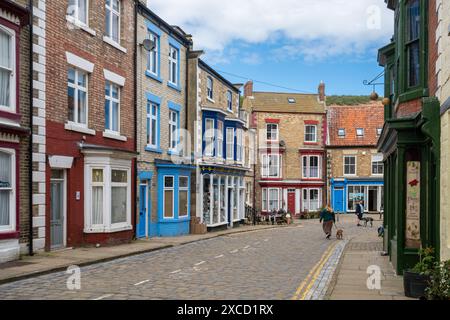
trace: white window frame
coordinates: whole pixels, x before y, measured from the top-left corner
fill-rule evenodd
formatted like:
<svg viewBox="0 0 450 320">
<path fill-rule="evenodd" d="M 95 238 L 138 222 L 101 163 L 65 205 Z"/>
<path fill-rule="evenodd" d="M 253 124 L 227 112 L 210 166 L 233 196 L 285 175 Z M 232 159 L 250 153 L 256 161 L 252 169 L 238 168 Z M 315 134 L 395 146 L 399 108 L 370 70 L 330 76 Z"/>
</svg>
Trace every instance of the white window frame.
<svg viewBox="0 0 450 320">
<path fill-rule="evenodd" d="M 173 110 L 169 110 L 169 150 L 172 151 L 178 150 L 177 149 L 179 142 L 179 130 L 178 126 L 179 120 L 179 114 L 177 111 Z M 172 135 L 175 135 L 175 145 L 173 144 L 174 140 L 174 136 Z M 173 119 L 173 115 L 175 115 L 175 122 Z"/>
<path fill-rule="evenodd" d="M 376 156 L 372 156 L 371 165 L 371 174 L 375 176 L 383 176 L 384 174 L 384 165 L 383 161 L 378 161 L 380 160 L 376 159 Z M 374 166 L 375 162 L 377 165 L 381 164 L 383 173 L 375 173 L 374 170 Z"/>
<path fill-rule="evenodd" d="M 121 33 L 121 4 L 122 6 L 121 0 L 117 0 L 118 4 L 118 11 L 113 8 L 112 3 L 115 0 L 110 0 L 110 4 L 108 5 L 107 1 L 105 1 L 105 14 L 109 9 L 110 13 L 110 19 L 105 23 L 109 24 L 110 34 L 106 34 L 106 37 L 110 39 L 113 43 L 120 44 Z M 117 29 L 118 27 L 117 33 L 118 37 L 117 41 L 113 39 L 113 16 L 117 16 L 118 18 L 118 24 Z M 105 16 L 106 18 L 106 13 Z"/>
<path fill-rule="evenodd" d="M 154 49 L 148 52 L 147 57 L 148 60 L 147 65 L 147 71 L 151 74 L 157 77 L 159 76 L 159 53 L 160 37 L 155 33 L 149 30 L 148 35 L 148 39 L 152 41 L 153 41 L 154 45 L 155 45 Z M 153 65 L 153 56 L 155 61 L 155 65 Z M 154 68 L 155 71 L 151 70 Z"/>
<path fill-rule="evenodd" d="M 338 137 L 341 137 L 342 138 L 346 136 L 346 130 L 341 128 L 342 129 L 338 129 Z"/>
<path fill-rule="evenodd" d="M 207 157 L 212 157 L 214 154 L 215 131 L 215 120 L 212 118 L 206 118 L 205 121 L 205 130 L 204 134 L 205 144 L 204 155 Z M 208 123 L 211 124 L 211 128 L 208 129 Z"/>
<path fill-rule="evenodd" d="M 209 100 L 213 101 L 214 97 L 214 82 L 211 76 L 207 76 L 206 84 L 207 92 L 207 97 Z"/>
<path fill-rule="evenodd" d="M 147 135 L 147 146 L 155 149 L 159 147 L 158 134 L 159 127 L 158 114 L 158 108 L 161 107 L 157 104 L 152 102 L 148 102 L 148 104 L 150 111 L 147 115 L 147 120 L 149 123 Z M 153 137 L 152 134 L 153 121 L 151 120 L 155 120 L 156 127 L 155 132 L 155 144 L 152 144 Z M 153 113 L 153 106 L 155 106 L 156 113 L 154 116 Z"/>
<path fill-rule="evenodd" d="M 164 175 L 163 178 L 163 193 L 162 200 L 163 204 L 162 209 L 162 216 L 163 220 L 173 220 L 175 217 L 175 176 L 173 175 Z M 165 214 L 165 191 L 167 190 L 172 191 L 172 214 L 170 217 L 166 217 Z M 171 177 L 173 182 L 173 183 L 172 187 L 166 187 L 165 183 L 165 179 Z"/>
<path fill-rule="evenodd" d="M 267 123 L 266 126 L 266 138 L 268 142 L 278 142 L 279 140 L 279 125 L 274 123 Z M 270 127 L 273 127 L 271 126 L 275 126 L 275 133 L 276 137 L 274 140 L 273 137 L 274 133 L 271 128 L 269 131 L 269 126 Z M 269 133 L 270 131 L 270 140 L 269 137 Z"/>
<path fill-rule="evenodd" d="M 227 109 L 229 112 L 233 112 L 233 94 L 231 90 L 227 90 Z"/>
<path fill-rule="evenodd" d="M 357 127 L 356 132 L 357 137 L 364 137 L 364 129 L 362 128 L 358 128 Z"/>
<path fill-rule="evenodd" d="M 231 127 L 227 127 L 226 130 L 226 159 L 232 161 L 230 160 L 234 160 L 235 147 L 234 142 L 235 128 Z"/>
<path fill-rule="evenodd" d="M 377 128 L 376 131 L 377 129 L 376 133 L 377 131 L 377 136 L 380 136 L 382 134 L 382 130 L 384 129 L 381 128 Z"/>
<path fill-rule="evenodd" d="M 243 160 L 243 130 L 239 128 L 236 129 L 237 147 L 236 145 L 237 150 L 236 155 L 236 159 L 238 162 L 242 162 Z"/>
<path fill-rule="evenodd" d="M 16 62 L 16 34 L 14 30 L 10 29 L 3 25 L 0 25 L 0 30 L 4 32 L 9 36 L 11 40 L 11 44 L 10 48 L 11 50 L 10 55 L 11 61 L 10 61 L 12 68 L 0 67 L 1 69 L 6 70 L 10 72 L 10 97 L 9 101 L 10 105 L 6 106 L 0 105 L 0 110 L 12 113 L 17 113 L 16 101 L 16 97 L 17 85 L 16 76 L 17 72 L 16 67 L 17 67 Z"/>
<path fill-rule="evenodd" d="M 70 69 L 74 70 L 75 74 L 75 78 L 73 84 L 69 82 L 68 77 L 67 78 L 67 86 L 75 90 L 74 95 L 74 106 L 73 115 L 74 119 L 72 120 L 69 119 L 68 122 L 77 126 L 85 128 L 88 128 L 89 110 L 89 73 L 73 66 L 69 66 L 68 73 Z M 85 123 L 77 122 L 79 113 L 78 92 L 81 91 L 86 94 L 86 98 Z M 79 74 L 82 74 L 86 76 L 86 87 L 78 85 Z"/>
<path fill-rule="evenodd" d="M 304 138 L 305 136 L 305 142 L 312 143 L 316 143 L 317 141 L 317 125 L 314 125 L 308 124 L 306 125 L 305 126 L 305 133 Z M 313 135 L 314 139 L 312 140 L 308 140 L 307 137 L 307 129 L 310 128 L 314 128 L 314 132 Z"/>
<path fill-rule="evenodd" d="M 278 154 L 262 154 L 262 164 L 261 168 L 262 170 L 261 174 L 262 178 L 281 178 L 281 169 L 282 155 Z M 277 171 L 277 175 L 275 176 L 271 176 L 270 173 L 270 166 L 271 168 L 270 162 L 270 158 L 272 157 L 277 158 L 277 164 L 278 162 Z"/>
<path fill-rule="evenodd" d="M 121 126 L 121 87 L 118 85 L 112 82 L 107 80 L 105 85 L 109 85 L 109 90 L 110 94 L 108 97 L 105 92 L 105 100 L 109 102 L 109 115 L 110 113 L 109 120 L 109 129 L 106 129 L 106 123 L 105 126 L 105 132 L 113 134 L 120 134 Z M 113 127 L 113 116 L 112 118 L 113 103 L 117 103 L 118 104 L 117 131 L 111 129 Z M 118 94 L 118 98 L 114 98 L 112 92 L 112 88 L 116 86 Z M 105 115 L 105 119 L 106 121 L 106 117 Z"/>
<path fill-rule="evenodd" d="M 307 156 L 302 156 L 302 177 L 305 179 L 320 179 L 322 172 L 322 167 L 321 165 L 322 161 L 322 157 L 318 155 L 305 155 Z M 312 176 L 311 173 L 311 158 L 317 158 L 318 162 L 317 172 L 317 176 Z M 306 158 L 307 164 L 305 169 L 304 162 Z M 305 175 L 305 171 L 306 169 L 306 173 Z"/>
<path fill-rule="evenodd" d="M 311 191 L 317 191 L 318 195 L 318 199 L 317 200 L 318 202 L 317 209 L 313 210 L 312 212 L 318 211 L 320 209 L 322 200 L 322 190 L 319 188 L 306 188 L 302 189 L 302 211 L 309 210 L 307 211 L 311 212 Z M 307 196 L 305 200 L 305 190 Z"/>
<path fill-rule="evenodd" d="M 84 173 L 85 185 L 85 201 L 84 205 L 85 211 L 85 224 L 84 233 L 110 233 L 134 229 L 133 228 L 131 222 L 131 206 L 132 202 L 131 195 L 131 161 L 127 160 L 107 158 L 102 156 L 95 157 L 85 156 L 85 169 Z M 94 169 L 99 169 L 103 170 L 103 183 L 96 183 L 94 185 L 103 186 L 103 223 L 100 225 L 92 225 L 92 187 L 94 184 L 92 181 L 92 173 Z M 126 222 L 112 223 L 112 186 L 127 187 L 127 195 Z M 127 171 L 127 183 L 112 183 L 112 170 Z"/>
<path fill-rule="evenodd" d="M 189 216 L 189 177 L 187 176 L 179 176 L 178 179 L 178 212 L 178 217 L 180 218 L 184 218 Z M 181 212 L 180 199 L 181 199 L 180 195 L 180 191 L 185 191 L 187 194 L 187 203 L 186 214 L 184 215 L 180 214 Z M 186 178 L 188 183 L 186 187 L 181 187 L 181 186 L 180 182 L 181 178 Z"/>
<path fill-rule="evenodd" d="M 263 203 L 264 201 L 264 197 L 266 197 L 266 203 L 265 210 L 263 207 L 262 211 L 265 212 L 271 212 L 270 205 L 271 200 L 270 195 L 271 195 L 271 191 L 276 191 L 277 195 L 277 199 L 275 200 L 277 204 L 276 210 L 278 211 L 281 207 L 281 203 L 282 199 L 281 200 L 282 193 L 280 188 L 264 188 L 263 190 L 262 199 Z M 265 196 L 264 194 L 265 192 Z"/>
<path fill-rule="evenodd" d="M 0 226 L 0 233 L 12 232 L 16 231 L 16 176 L 17 172 L 16 163 L 16 151 L 13 149 L 4 148 L 0 148 L 0 152 L 4 153 L 10 156 L 11 166 L 11 184 L 9 188 L 0 188 L 0 190 L 5 190 L 10 191 L 9 226 Z"/>
<path fill-rule="evenodd" d="M 71 15 L 69 11 L 68 14 L 69 12 L 68 16 L 72 18 L 77 23 L 84 26 L 88 26 L 89 24 L 89 0 L 74 0 L 76 4 L 75 3 L 73 15 L 72 13 Z M 85 1 L 86 13 L 85 11 L 86 21 L 81 21 L 79 17 L 80 17 L 80 1 Z"/>
<path fill-rule="evenodd" d="M 169 64 L 169 78 L 168 82 L 174 86 L 178 86 L 179 80 L 178 68 L 179 68 L 178 64 L 179 56 L 180 53 L 178 49 L 171 45 L 169 45 L 169 54 L 168 58 Z M 175 76 L 173 73 L 173 66 L 175 66 Z M 173 53 L 175 52 L 176 54 L 176 58 L 173 58 Z"/>
<path fill-rule="evenodd" d="M 222 158 L 223 158 L 223 150 L 224 144 L 223 146 L 224 138 L 224 122 L 220 120 L 218 120 L 217 127 L 217 157 Z"/>
<path fill-rule="evenodd" d="M 353 155 L 347 155 L 343 157 L 343 172 L 344 176 L 356 176 L 357 174 L 357 156 Z M 346 166 L 350 166 L 348 165 L 346 165 L 346 159 L 349 158 L 354 158 L 355 160 L 354 168 L 355 167 L 354 173 L 346 173 Z"/>
</svg>

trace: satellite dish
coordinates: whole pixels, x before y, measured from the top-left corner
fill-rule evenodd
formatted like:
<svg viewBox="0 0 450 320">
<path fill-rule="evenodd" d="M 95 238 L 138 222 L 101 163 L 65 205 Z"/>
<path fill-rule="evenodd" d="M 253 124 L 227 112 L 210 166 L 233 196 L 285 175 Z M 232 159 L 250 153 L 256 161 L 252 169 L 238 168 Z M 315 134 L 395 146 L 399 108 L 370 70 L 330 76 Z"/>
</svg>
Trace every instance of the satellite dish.
<svg viewBox="0 0 450 320">
<path fill-rule="evenodd" d="M 142 43 L 143 46 L 146 51 L 150 51 L 154 50 L 156 46 L 155 45 L 154 41 L 153 41 L 149 39 L 145 39 Z"/>
</svg>

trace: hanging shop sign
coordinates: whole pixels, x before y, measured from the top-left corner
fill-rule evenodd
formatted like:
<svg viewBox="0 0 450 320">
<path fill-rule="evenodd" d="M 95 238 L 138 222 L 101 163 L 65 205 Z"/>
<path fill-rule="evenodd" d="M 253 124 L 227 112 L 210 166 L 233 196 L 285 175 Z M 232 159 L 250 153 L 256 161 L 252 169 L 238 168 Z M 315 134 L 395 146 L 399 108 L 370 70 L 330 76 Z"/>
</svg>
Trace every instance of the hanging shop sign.
<svg viewBox="0 0 450 320">
<path fill-rule="evenodd" d="M 406 227 L 405 244 L 407 248 L 420 248 L 421 243 L 420 238 L 420 167 L 420 162 L 416 161 L 408 161 L 407 164 L 407 169 L 406 212 Z"/>
</svg>

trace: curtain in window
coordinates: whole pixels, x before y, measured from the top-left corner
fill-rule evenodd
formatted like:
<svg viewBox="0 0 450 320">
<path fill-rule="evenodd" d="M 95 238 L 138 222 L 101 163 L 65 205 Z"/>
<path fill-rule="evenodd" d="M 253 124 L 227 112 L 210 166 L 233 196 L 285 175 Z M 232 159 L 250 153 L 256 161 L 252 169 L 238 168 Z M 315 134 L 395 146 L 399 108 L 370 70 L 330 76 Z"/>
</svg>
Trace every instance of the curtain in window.
<svg viewBox="0 0 450 320">
<path fill-rule="evenodd" d="M 111 194 L 111 222 L 112 224 L 119 223 L 123 223 L 127 222 L 127 187 L 112 187 Z"/>
<path fill-rule="evenodd" d="M 103 187 L 93 187 L 92 190 L 92 225 L 99 225 L 103 224 Z"/>
<path fill-rule="evenodd" d="M 12 69 L 11 62 L 11 36 L 4 32 L 0 30 L 0 106 L 10 106 L 10 89 L 11 73 L 8 69 Z"/>
<path fill-rule="evenodd" d="M 11 180 L 11 156 L 8 154 L 0 152 L 0 226 L 8 226 L 10 223 L 10 212 Z"/>
<path fill-rule="evenodd" d="M 173 194 L 173 190 L 164 190 L 164 217 L 167 218 L 172 218 L 173 216 Z"/>
</svg>

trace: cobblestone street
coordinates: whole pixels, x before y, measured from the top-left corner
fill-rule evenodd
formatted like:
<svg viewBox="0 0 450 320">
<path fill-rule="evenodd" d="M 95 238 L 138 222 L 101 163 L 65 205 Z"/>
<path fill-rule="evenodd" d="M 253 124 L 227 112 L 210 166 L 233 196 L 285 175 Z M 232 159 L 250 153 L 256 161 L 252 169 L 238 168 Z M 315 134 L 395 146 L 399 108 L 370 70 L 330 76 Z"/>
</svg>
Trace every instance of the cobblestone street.
<svg viewBox="0 0 450 320">
<path fill-rule="evenodd" d="M 306 281 L 314 266 L 320 262 L 325 252 L 332 247 L 342 247 L 343 242 L 325 240 L 318 220 L 309 220 L 293 226 L 230 235 L 112 261 L 81 268 L 81 290 L 68 291 L 66 283 L 69 275 L 64 272 L 55 273 L 15 282 L 0 286 L 0 299 L 230 299 L 299 299 L 299 286 Z M 357 228 L 353 222 L 354 215 L 340 218 L 339 226 L 344 226 L 346 240 L 362 232 L 376 232 L 376 225 L 372 228 Z M 311 287 L 319 286 L 324 292 L 323 281 Z M 328 262 L 323 269 L 328 270 L 330 267 Z M 301 296 L 308 296 L 305 291 Z M 327 273 L 326 278 L 333 275 Z"/>
</svg>

